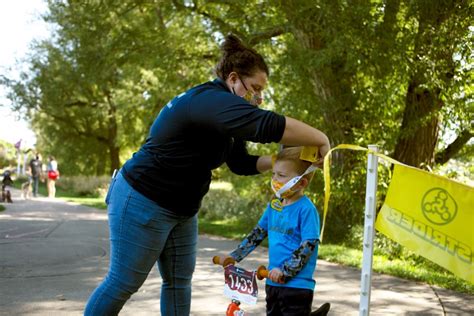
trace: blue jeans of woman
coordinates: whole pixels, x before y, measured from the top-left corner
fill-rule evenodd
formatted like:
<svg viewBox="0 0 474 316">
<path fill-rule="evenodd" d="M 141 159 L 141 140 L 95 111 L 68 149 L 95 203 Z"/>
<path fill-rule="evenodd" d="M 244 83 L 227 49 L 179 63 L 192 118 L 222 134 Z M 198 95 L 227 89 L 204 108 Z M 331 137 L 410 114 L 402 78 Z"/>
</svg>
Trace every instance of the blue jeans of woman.
<svg viewBox="0 0 474 316">
<path fill-rule="evenodd" d="M 106 199 L 108 206 L 108 212 L 110 232 L 110 264 L 108 274 L 100 285 L 95 289 L 90 298 L 85 309 L 84 315 L 117 315 L 130 296 L 137 291 L 144 282 L 153 266 L 157 264 L 163 280 L 162 284 L 160 305 L 162 315 L 189 315 L 191 299 L 191 281 L 195 266 L 196 256 L 197 230 L 197 216 L 180 216 L 161 207 L 132 188 L 120 173 L 112 181 Z"/>
</svg>

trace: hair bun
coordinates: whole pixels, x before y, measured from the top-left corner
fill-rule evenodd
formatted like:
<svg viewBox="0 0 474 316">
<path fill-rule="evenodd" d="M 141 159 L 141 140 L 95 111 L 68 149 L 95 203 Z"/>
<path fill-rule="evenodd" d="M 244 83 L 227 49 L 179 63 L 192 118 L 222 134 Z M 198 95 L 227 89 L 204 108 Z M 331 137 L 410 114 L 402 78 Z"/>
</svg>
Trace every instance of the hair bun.
<svg viewBox="0 0 474 316">
<path fill-rule="evenodd" d="M 215 69 L 217 76 L 223 80 L 226 80 L 228 76 L 231 72 L 235 72 L 239 75 L 245 77 L 253 75 L 257 71 L 264 71 L 268 76 L 269 72 L 268 68 L 262 56 L 256 52 L 253 48 L 247 47 L 238 37 L 233 34 L 228 34 L 224 39 L 220 47 L 222 56 Z"/>
<path fill-rule="evenodd" d="M 248 50 L 248 49 L 242 42 L 238 37 L 232 34 L 228 34 L 225 38 L 220 48 L 224 55 L 232 55 L 233 53 L 240 52 Z"/>
</svg>

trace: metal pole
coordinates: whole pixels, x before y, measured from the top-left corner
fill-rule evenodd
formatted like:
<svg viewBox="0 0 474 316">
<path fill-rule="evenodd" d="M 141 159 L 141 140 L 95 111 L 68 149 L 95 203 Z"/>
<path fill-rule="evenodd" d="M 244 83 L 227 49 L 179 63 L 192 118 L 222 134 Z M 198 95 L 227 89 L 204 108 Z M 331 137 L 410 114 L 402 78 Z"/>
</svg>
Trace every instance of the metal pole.
<svg viewBox="0 0 474 316">
<path fill-rule="evenodd" d="M 366 196 L 364 226 L 363 254 L 361 278 L 361 289 L 359 315 L 362 316 L 368 316 L 370 312 L 371 281 L 372 273 L 373 243 L 375 232 L 374 228 L 375 220 L 376 199 L 378 174 L 377 171 L 378 161 L 378 157 L 371 153 L 368 154 L 367 169 Z M 369 145 L 369 150 L 376 152 L 378 151 L 378 145 Z"/>
<path fill-rule="evenodd" d="M 20 149 L 16 149 L 17 151 L 17 175 L 19 176 L 21 173 L 21 154 Z"/>
<path fill-rule="evenodd" d="M 25 175 L 26 175 L 26 173 L 28 161 L 27 162 L 28 157 L 28 153 L 26 152 L 24 152 L 23 155 L 23 164 L 22 173 L 20 174 Z"/>
</svg>

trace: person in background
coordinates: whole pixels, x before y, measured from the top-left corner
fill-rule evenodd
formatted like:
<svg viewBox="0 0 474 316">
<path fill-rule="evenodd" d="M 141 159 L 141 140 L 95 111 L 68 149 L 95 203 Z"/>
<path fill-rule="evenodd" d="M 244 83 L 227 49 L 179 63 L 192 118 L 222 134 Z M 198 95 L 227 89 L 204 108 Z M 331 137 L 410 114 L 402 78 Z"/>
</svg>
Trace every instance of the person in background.
<svg viewBox="0 0 474 316">
<path fill-rule="evenodd" d="M 2 202 L 13 203 L 11 196 L 11 186 L 13 185 L 13 181 L 11 177 L 11 174 L 9 170 L 5 170 L 7 171 L 4 171 L 2 182 Z"/>
<path fill-rule="evenodd" d="M 262 94 L 267 84 L 269 70 L 262 56 L 253 49 L 246 46 L 234 35 L 227 35 L 221 47 L 222 57 L 216 68 L 217 79 L 196 86 L 178 95 L 163 107 L 151 127 L 144 144 L 123 166 L 113 177 L 106 198 L 109 220 L 111 249 L 109 271 L 102 283 L 94 290 L 85 308 L 84 315 L 117 315 L 127 301 L 142 285 L 152 268 L 157 264 L 161 274 L 162 281 L 160 308 L 162 315 L 189 315 L 191 304 L 191 282 L 196 262 L 196 247 L 198 234 L 197 215 L 202 199 L 209 189 L 213 170 L 226 163 L 232 172 L 241 175 L 254 175 L 271 169 L 271 156 L 254 156 L 247 153 L 246 142 L 318 146 L 320 160 L 314 164 L 321 165 L 322 159 L 330 149 L 329 139 L 323 132 L 295 119 L 259 108 L 263 100 Z"/>
<path fill-rule="evenodd" d="M 55 156 L 49 155 L 49 160 L 47 166 L 47 183 L 48 197 L 51 198 L 55 198 L 56 190 L 55 184 L 57 179 L 59 178 L 59 175 L 58 164 L 54 157 Z"/>
<path fill-rule="evenodd" d="M 34 158 L 30 161 L 29 166 L 29 171 L 31 175 L 32 179 L 32 185 L 33 197 L 37 197 L 38 194 L 39 182 L 42 178 L 43 174 L 42 165 L 42 163 L 40 159 L 40 155 L 37 153 Z"/>
</svg>

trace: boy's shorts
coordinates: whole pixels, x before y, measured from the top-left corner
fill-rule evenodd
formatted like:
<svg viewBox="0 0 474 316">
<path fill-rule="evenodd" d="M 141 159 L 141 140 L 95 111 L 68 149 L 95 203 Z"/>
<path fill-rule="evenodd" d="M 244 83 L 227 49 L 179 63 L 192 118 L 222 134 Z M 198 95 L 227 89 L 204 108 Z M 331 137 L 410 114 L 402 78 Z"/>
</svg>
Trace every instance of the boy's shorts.
<svg viewBox="0 0 474 316">
<path fill-rule="evenodd" d="M 311 311 L 313 296 L 313 290 L 287 287 L 281 287 L 266 285 L 265 289 L 266 293 L 266 305 L 267 315 L 271 316 L 282 315 L 288 316 L 291 315 L 310 315 Z"/>
</svg>

